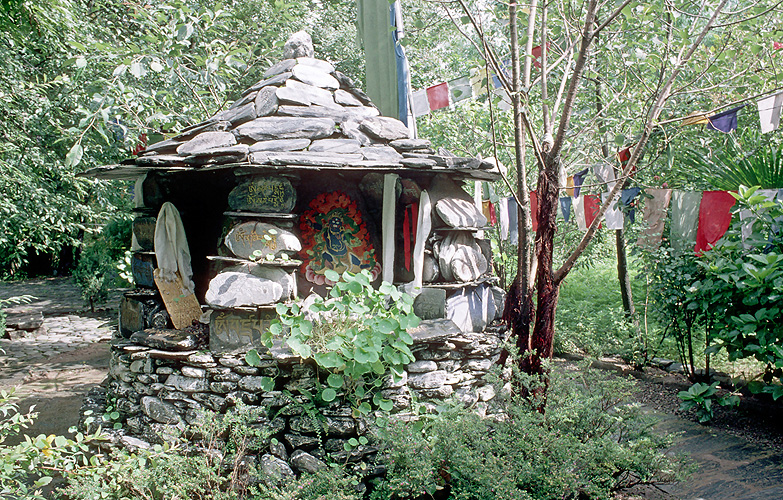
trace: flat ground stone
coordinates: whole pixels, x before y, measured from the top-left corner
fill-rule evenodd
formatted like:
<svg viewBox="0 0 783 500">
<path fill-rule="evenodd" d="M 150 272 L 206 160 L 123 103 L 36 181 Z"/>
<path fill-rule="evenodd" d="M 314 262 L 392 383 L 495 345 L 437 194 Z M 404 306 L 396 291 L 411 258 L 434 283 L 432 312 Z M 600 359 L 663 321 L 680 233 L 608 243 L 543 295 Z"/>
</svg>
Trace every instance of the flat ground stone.
<svg viewBox="0 0 783 500">
<path fill-rule="evenodd" d="M 251 274 L 236 272 L 221 272 L 210 281 L 209 288 L 205 296 L 205 301 L 212 307 L 251 307 L 276 303 L 282 296 L 282 287 L 273 281 L 258 277 Z"/>
<path fill-rule="evenodd" d="M 187 142 L 177 147 L 177 153 L 181 155 L 187 155 L 216 148 L 236 145 L 237 141 L 233 134 L 229 132 L 224 132 L 216 131 L 214 132 L 203 132 Z"/>
<path fill-rule="evenodd" d="M 260 141 L 275 139 L 294 139 L 299 138 L 316 139 L 328 137 L 335 132 L 335 121 L 328 118 L 313 118 L 307 119 L 296 117 L 276 117 L 261 117 L 241 125 L 234 130 L 234 134 L 239 138 Z"/>
<path fill-rule="evenodd" d="M 370 136 L 383 141 L 391 141 L 408 138 L 410 137 L 410 132 L 406 126 L 400 121 L 394 118 L 378 116 L 379 117 L 370 118 L 360 123 L 360 129 Z"/>
<path fill-rule="evenodd" d="M 244 222 L 231 229 L 225 239 L 225 244 L 237 257 L 249 260 L 257 250 L 256 259 L 263 259 L 270 254 L 276 256 L 298 252 L 302 248 L 299 239 L 291 232 L 267 223 L 259 222 Z"/>
<path fill-rule="evenodd" d="M 247 211 L 265 213 L 290 213 L 294 208 L 296 201 L 296 193 L 290 181 L 284 177 L 256 177 L 235 187 L 228 195 L 228 204 L 231 209 L 239 211 Z"/>
</svg>

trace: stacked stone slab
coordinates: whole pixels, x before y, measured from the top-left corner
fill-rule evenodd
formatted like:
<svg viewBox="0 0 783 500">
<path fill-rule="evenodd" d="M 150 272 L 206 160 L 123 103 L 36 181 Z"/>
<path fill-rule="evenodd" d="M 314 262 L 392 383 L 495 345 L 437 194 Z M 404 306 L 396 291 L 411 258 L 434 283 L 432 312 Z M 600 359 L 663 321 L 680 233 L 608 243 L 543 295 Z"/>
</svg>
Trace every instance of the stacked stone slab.
<svg viewBox="0 0 783 500">
<path fill-rule="evenodd" d="M 297 472 L 313 472 L 306 467 L 320 467 L 327 453 L 333 460 L 371 463 L 377 451 L 373 444 L 373 424 L 376 414 L 356 418 L 347 403 L 335 403 L 319 409 L 322 419 L 311 420 L 303 409 L 309 402 L 301 393 L 302 389 L 313 390 L 325 374 L 318 374 L 315 366 L 298 358 L 287 348 L 277 346 L 262 354 L 260 366 L 248 366 L 242 354 L 196 351 L 196 339 L 191 335 L 170 336 L 163 332 L 140 332 L 129 339 L 118 339 L 112 342 L 112 353 L 107 391 L 124 420 L 122 429 L 115 432 L 115 441 L 140 447 L 163 442 L 183 432 L 188 425 L 199 425 L 201 409 L 222 412 L 240 403 L 258 407 L 255 425 L 264 426 L 278 444 L 257 458 L 258 462 L 277 460 L 279 465 Z M 415 361 L 410 363 L 399 382 L 387 381 L 380 393 L 394 403 L 394 412 L 401 418 L 414 418 L 410 412 L 412 398 L 433 410 L 446 397 L 454 396 L 483 414 L 490 412 L 498 389 L 484 378 L 500 356 L 501 334 L 495 331 L 487 331 L 480 334 L 462 334 L 450 320 L 425 321 L 412 332 Z M 93 404 L 82 408 L 93 410 L 93 418 L 105 411 L 105 398 L 93 396 Z M 345 444 L 349 439 L 367 435 L 370 444 L 346 451 Z M 267 387 L 263 377 L 273 377 L 273 387 Z"/>
</svg>

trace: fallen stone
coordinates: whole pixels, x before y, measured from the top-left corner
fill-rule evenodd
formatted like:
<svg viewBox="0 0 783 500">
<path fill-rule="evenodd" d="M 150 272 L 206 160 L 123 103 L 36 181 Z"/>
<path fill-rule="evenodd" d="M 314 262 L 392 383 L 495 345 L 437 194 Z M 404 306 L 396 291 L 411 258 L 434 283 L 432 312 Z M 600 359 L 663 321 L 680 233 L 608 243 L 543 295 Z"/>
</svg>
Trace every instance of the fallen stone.
<svg viewBox="0 0 783 500">
<path fill-rule="evenodd" d="M 410 137 L 410 132 L 406 126 L 400 121 L 394 118 L 378 116 L 361 122 L 360 129 L 371 137 L 384 141 L 392 141 L 400 139 L 405 139 Z"/>
<path fill-rule="evenodd" d="M 199 152 L 205 151 L 211 149 L 236 145 L 237 141 L 233 134 L 229 132 L 224 132 L 217 131 L 213 132 L 203 132 L 199 134 L 192 139 L 185 143 L 180 145 L 176 150 L 179 155 L 188 155 Z"/>
<path fill-rule="evenodd" d="M 295 117 L 261 117 L 239 126 L 234 132 L 238 138 L 260 141 L 275 139 L 295 139 L 299 138 L 316 139 L 328 137 L 336 131 L 334 120 L 326 118 L 318 118 L 306 119 Z"/>
</svg>

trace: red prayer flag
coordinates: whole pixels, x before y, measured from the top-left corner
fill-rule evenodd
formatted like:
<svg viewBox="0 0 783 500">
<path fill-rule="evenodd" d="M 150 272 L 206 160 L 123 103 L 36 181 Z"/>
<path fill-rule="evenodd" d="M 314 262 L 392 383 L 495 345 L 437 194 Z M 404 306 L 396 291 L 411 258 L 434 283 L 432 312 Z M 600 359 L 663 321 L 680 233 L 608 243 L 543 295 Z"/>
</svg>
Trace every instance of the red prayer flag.
<svg viewBox="0 0 783 500">
<path fill-rule="evenodd" d="M 725 233 L 730 225 L 732 216 L 731 209 L 737 201 L 730 192 L 724 191 L 704 191 L 700 205 L 696 242 L 694 249 L 697 256 L 700 255 L 706 250 L 710 249 Z"/>
<path fill-rule="evenodd" d="M 598 195 L 584 195 L 584 205 L 586 224 L 588 228 L 589 228 L 595 219 L 600 208 L 601 203 Z M 600 222 L 599 227 L 600 229 Z"/>
<path fill-rule="evenodd" d="M 428 101 L 430 106 L 430 110 L 432 111 L 449 106 L 449 91 L 447 82 L 446 82 L 432 86 L 426 89 Z"/>
<path fill-rule="evenodd" d="M 775 41 L 774 43 L 773 41 L 773 48 L 774 50 L 778 50 L 783 49 L 783 42 L 779 42 Z"/>
</svg>

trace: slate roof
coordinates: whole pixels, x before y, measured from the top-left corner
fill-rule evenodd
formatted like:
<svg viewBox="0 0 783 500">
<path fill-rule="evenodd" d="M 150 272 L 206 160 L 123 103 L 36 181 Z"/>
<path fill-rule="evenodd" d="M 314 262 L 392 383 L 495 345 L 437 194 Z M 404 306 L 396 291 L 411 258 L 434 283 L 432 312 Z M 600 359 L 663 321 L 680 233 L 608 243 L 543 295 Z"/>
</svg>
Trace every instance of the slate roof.
<svg viewBox="0 0 783 500">
<path fill-rule="evenodd" d="M 470 177 L 492 180 L 496 177 L 494 164 L 474 158 L 458 157 L 442 149 L 436 154 L 428 140 L 411 138 L 408 128 L 397 119 L 382 116 L 366 94 L 329 62 L 311 57 L 284 59 L 267 70 L 263 79 L 246 90 L 230 107 L 166 140 L 150 145 L 135 158 L 124 161 L 122 166 L 109 166 L 87 171 L 81 175 L 102 178 L 128 178 L 148 170 L 187 170 L 218 166 L 278 166 L 325 168 L 412 169 L 457 170 Z"/>
</svg>

